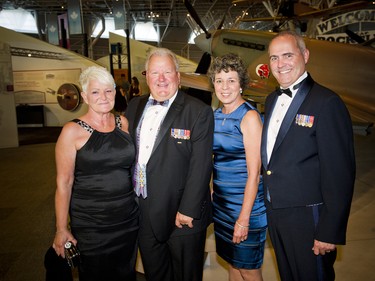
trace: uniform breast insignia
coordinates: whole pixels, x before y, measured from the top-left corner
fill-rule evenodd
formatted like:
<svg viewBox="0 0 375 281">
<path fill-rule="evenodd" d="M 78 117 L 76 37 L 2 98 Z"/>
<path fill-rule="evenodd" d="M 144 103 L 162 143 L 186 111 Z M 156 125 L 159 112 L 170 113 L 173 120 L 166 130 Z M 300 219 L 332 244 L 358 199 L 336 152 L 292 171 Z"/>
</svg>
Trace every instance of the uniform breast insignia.
<svg viewBox="0 0 375 281">
<path fill-rule="evenodd" d="M 305 115 L 301 114 L 297 114 L 295 119 L 295 123 L 300 126 L 311 128 L 313 126 L 314 122 L 314 116 Z"/>
<path fill-rule="evenodd" d="M 176 139 L 180 139 L 189 140 L 190 138 L 190 130 L 180 129 L 175 128 L 171 128 L 171 137 L 175 138 Z"/>
</svg>

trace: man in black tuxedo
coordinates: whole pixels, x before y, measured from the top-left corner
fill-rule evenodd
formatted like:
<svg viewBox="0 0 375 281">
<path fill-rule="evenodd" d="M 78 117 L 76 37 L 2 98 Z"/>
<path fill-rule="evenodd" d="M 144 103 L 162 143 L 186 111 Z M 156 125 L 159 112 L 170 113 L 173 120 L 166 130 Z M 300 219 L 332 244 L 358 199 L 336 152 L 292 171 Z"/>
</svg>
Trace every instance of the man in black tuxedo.
<svg viewBox="0 0 375 281">
<path fill-rule="evenodd" d="M 151 94 L 134 98 L 129 104 L 126 114 L 129 121 L 129 130 L 137 144 L 137 157 L 134 172 L 134 187 L 138 196 L 141 214 L 139 236 L 139 247 L 147 281 L 194 281 L 202 280 L 204 260 L 204 251 L 207 226 L 211 223 L 212 215 L 209 185 L 212 167 L 213 115 L 211 107 L 179 90 L 180 78 L 176 56 L 169 49 L 158 48 L 151 51 L 146 62 L 146 78 Z"/>
<path fill-rule="evenodd" d="M 265 107 L 265 118 L 262 139 L 262 151 L 263 174 L 269 233 L 275 250 L 281 281 L 334 280 L 335 276 L 333 267 L 336 257 L 336 244 L 345 244 L 347 226 L 355 178 L 355 163 L 352 125 L 347 109 L 337 94 L 315 82 L 304 68 L 310 56 L 302 37 L 293 32 L 285 31 L 278 34 L 269 44 L 269 53 L 271 70 L 281 87 L 267 97 Z"/>
</svg>

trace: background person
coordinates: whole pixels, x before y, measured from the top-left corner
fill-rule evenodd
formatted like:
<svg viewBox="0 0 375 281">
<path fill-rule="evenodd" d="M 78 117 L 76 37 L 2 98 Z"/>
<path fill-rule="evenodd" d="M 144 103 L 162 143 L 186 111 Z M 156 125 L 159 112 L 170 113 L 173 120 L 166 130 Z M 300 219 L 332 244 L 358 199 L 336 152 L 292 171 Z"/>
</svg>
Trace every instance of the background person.
<svg viewBox="0 0 375 281">
<path fill-rule="evenodd" d="M 54 239 L 53 246 L 57 254 L 64 257 L 64 245 L 67 241 L 71 241 L 80 249 L 82 262 L 79 267 L 79 275 L 80 281 L 109 280 L 135 280 L 135 265 L 137 250 L 138 219 L 139 213 L 131 181 L 131 167 L 135 158 L 135 149 L 132 139 L 128 133 L 128 123 L 124 116 L 115 116 L 110 112 L 113 108 L 115 96 L 114 80 L 108 71 L 100 67 L 89 67 L 81 74 L 80 79 L 83 100 L 88 106 L 88 112 L 79 118 L 67 123 L 63 128 L 56 145 L 57 188 L 55 198 L 56 220 L 56 234 Z"/>
<path fill-rule="evenodd" d="M 337 94 L 315 82 L 305 69 L 309 56 L 309 51 L 306 47 L 303 38 L 291 31 L 279 33 L 269 44 L 269 54 L 271 70 L 283 90 L 289 89 L 285 95 L 281 90 L 272 93 L 266 98 L 264 127 L 262 139 L 262 148 L 263 176 L 266 198 L 267 216 L 271 240 L 275 250 L 281 281 L 334 280 L 335 276 L 333 267 L 336 257 L 336 244 L 345 244 L 347 226 L 355 178 L 355 163 L 352 124 L 347 109 Z"/>
<path fill-rule="evenodd" d="M 117 79 L 116 84 L 117 87 L 116 88 L 119 86 L 122 88 L 125 96 L 126 98 L 128 95 L 128 93 L 130 88 L 130 84 L 126 77 L 124 73 L 121 74 L 119 79 Z"/>
<path fill-rule="evenodd" d="M 246 67 L 238 56 L 233 54 L 229 54 L 214 59 L 211 65 L 209 73 L 215 90 L 215 94 L 223 106 L 214 112 L 215 123 L 213 152 L 214 156 L 213 191 L 214 223 L 216 250 L 219 256 L 229 263 L 229 280 L 233 281 L 240 280 L 262 280 L 261 268 L 263 260 L 267 224 L 262 181 L 260 174 L 261 164 L 260 149 L 262 129 L 262 121 L 260 115 L 255 108 L 243 99 L 242 92 L 247 86 L 249 80 Z"/>
<path fill-rule="evenodd" d="M 126 94 L 122 87 L 117 85 L 115 90 L 116 90 L 115 100 L 114 109 L 116 114 L 124 115 L 127 107 Z"/>
<path fill-rule="evenodd" d="M 143 95 L 142 94 L 142 92 L 140 84 L 138 78 L 134 76 L 132 79 L 129 91 L 129 102 L 132 98 Z"/>
<path fill-rule="evenodd" d="M 131 100 L 126 113 L 129 123 L 129 130 L 137 143 L 137 157 L 134 175 L 134 185 L 138 195 L 141 214 L 139 237 L 139 245 L 146 278 L 150 281 L 197 281 L 202 280 L 204 260 L 204 251 L 206 236 L 206 228 L 211 223 L 212 215 L 209 185 L 212 167 L 213 113 L 211 107 L 179 90 L 180 78 L 178 62 L 174 53 L 167 49 L 158 48 L 151 51 L 146 61 L 146 80 L 151 93 Z"/>
</svg>

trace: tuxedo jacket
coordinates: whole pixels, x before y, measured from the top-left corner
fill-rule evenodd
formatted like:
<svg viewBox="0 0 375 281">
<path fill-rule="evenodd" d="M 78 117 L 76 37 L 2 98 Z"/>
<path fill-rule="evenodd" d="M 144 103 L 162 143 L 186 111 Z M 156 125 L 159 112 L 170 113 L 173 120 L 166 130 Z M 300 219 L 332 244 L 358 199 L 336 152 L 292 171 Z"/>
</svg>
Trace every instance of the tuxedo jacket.
<svg viewBox="0 0 375 281">
<path fill-rule="evenodd" d="M 212 170 L 213 117 L 213 111 L 210 107 L 199 100 L 187 95 L 179 90 L 162 123 L 146 168 L 147 191 L 148 209 L 152 229 L 158 241 L 165 241 L 172 235 L 184 235 L 204 230 L 211 223 L 212 215 L 209 184 Z M 131 100 L 125 114 L 129 121 L 129 132 L 136 141 L 137 128 L 150 95 L 144 95 Z M 193 218 L 193 228 L 184 227 L 180 229 L 175 226 L 175 219 L 178 212 Z"/>
<path fill-rule="evenodd" d="M 315 235 L 316 240 L 336 244 L 345 244 L 346 231 L 355 180 L 355 164 L 352 123 L 348 112 L 342 100 L 334 92 L 316 83 L 309 74 L 301 85 L 289 108 L 281 125 L 269 162 L 267 164 L 267 133 L 271 116 L 278 97 L 276 90 L 267 97 L 265 105 L 265 117 L 262 138 L 262 145 L 261 149 L 263 170 L 263 177 L 265 192 L 269 199 L 273 209 L 309 206 L 322 203 Z"/>
</svg>

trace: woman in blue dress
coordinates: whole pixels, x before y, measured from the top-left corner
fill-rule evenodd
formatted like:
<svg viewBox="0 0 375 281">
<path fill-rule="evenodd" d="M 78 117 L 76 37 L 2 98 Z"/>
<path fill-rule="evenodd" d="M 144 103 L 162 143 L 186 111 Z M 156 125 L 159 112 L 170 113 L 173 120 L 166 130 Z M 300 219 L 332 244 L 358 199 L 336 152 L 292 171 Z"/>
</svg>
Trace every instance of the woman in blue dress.
<svg viewBox="0 0 375 281">
<path fill-rule="evenodd" d="M 222 57 L 214 58 L 210 68 L 210 76 L 215 90 L 215 94 L 223 106 L 215 111 L 214 153 L 213 196 L 215 241 L 217 254 L 229 264 L 229 280 L 263 280 L 261 270 L 263 259 L 267 225 L 263 194 L 263 187 L 260 172 L 261 167 L 260 146 L 261 142 L 262 120 L 257 110 L 241 96 L 249 81 L 247 70 L 242 61 L 237 55 L 228 54 Z"/>
</svg>

